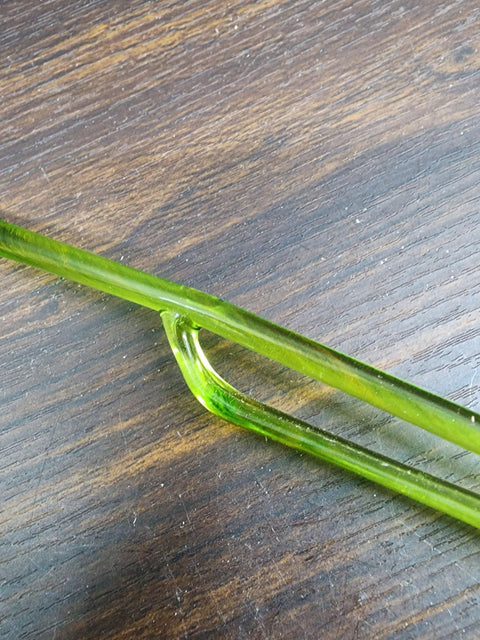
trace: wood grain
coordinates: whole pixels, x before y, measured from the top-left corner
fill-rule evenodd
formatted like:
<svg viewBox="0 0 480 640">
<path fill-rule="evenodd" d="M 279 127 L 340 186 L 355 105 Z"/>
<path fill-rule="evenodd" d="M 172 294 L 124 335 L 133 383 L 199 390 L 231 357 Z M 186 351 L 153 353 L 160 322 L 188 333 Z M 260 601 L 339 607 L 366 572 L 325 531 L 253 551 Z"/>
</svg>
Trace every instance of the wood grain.
<svg viewBox="0 0 480 640">
<path fill-rule="evenodd" d="M 0 206 L 2 218 L 142 269 L 201 288 L 478 410 L 480 342 L 478 338 L 480 209 L 480 10 L 473 0 L 443 2 L 260 0 L 256 2 L 44 1 L 11 0 L 0 9 Z M 350 475 L 265 441 L 206 414 L 186 389 L 168 347 L 159 319 L 150 311 L 2 259 L 0 367 L 0 636 L 12 640 L 192 638 L 433 639 L 479 638 L 480 630 L 480 538 L 475 530 Z M 204 339 L 220 371 L 244 390 L 333 431 L 479 490 L 478 458 L 207 334 Z"/>
</svg>

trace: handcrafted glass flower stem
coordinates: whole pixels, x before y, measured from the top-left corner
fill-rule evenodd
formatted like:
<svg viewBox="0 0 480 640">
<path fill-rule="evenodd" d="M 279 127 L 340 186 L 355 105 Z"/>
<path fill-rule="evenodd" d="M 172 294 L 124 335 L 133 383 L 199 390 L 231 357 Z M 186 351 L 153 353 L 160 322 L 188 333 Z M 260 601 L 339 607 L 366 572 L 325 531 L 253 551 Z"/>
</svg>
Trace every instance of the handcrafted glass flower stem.
<svg viewBox="0 0 480 640">
<path fill-rule="evenodd" d="M 0 220 L 0 255 L 31 265 L 118 296 L 160 312 L 170 344 L 188 385 L 199 401 L 209 410 L 236 424 L 246 427 L 296 449 L 310 453 L 480 528 L 480 496 L 472 492 L 373 452 L 256 401 L 233 388 L 214 371 L 200 345 L 198 333 L 200 328 L 206 329 L 401 418 L 475 453 L 480 453 L 480 414 L 433 394 L 204 292 L 169 281 L 70 246 Z"/>
</svg>

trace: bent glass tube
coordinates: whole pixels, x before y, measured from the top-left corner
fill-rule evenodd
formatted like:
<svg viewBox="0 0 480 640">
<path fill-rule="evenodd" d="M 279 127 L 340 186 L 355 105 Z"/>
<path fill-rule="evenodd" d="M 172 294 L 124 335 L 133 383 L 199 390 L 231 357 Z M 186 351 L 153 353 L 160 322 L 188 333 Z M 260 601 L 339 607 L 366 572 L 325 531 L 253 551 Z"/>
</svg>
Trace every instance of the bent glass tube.
<svg viewBox="0 0 480 640">
<path fill-rule="evenodd" d="M 54 240 L 0 220 L 0 255 L 56 274 L 150 308 L 160 313 L 170 344 L 187 384 L 197 399 L 209 410 L 225 419 L 339 466 L 480 528 L 480 495 L 376 453 L 265 405 L 236 390 L 216 373 L 200 345 L 198 333 L 201 327 L 324 383 L 345 392 L 473 452 L 480 453 L 480 414 L 418 387 L 378 369 L 204 292 L 160 278 Z"/>
</svg>

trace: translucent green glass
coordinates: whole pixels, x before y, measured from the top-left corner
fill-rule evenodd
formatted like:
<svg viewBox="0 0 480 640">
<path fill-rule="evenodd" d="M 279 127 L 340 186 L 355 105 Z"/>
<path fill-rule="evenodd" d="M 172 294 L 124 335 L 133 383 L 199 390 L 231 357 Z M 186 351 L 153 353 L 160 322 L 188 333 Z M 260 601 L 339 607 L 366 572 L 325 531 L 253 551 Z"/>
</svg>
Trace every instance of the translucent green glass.
<svg viewBox="0 0 480 640">
<path fill-rule="evenodd" d="M 230 421 L 349 470 L 480 528 L 480 496 L 472 492 L 368 450 L 258 402 L 234 389 L 214 371 L 201 347 L 198 337 L 199 328 L 204 328 L 401 418 L 475 453 L 480 453 L 480 414 L 431 393 L 208 294 L 143 272 L 75 248 L 0 220 L 0 255 L 31 265 L 118 296 L 160 312 L 169 341 L 186 381 L 194 395 L 210 411 Z"/>
</svg>

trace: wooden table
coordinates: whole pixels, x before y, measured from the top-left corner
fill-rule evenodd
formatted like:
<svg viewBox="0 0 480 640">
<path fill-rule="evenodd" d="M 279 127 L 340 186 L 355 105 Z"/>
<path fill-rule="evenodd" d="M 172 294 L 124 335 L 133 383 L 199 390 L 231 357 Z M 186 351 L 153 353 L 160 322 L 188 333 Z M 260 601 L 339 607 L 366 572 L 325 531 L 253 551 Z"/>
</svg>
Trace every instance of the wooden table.
<svg viewBox="0 0 480 640">
<path fill-rule="evenodd" d="M 172 2 L 79 0 L 75 2 L 15 0 L 1 5 L 0 217 L 108 257 L 209 292 L 473 408 L 479 408 L 480 76 L 480 11 L 476 0 L 425 3 L 346 1 Z M 4 259 L 0 260 L 0 452 L 1 520 L 0 553 L 0 636 L 13 640 L 190 638 L 267 639 L 451 639 L 480 637 L 480 540 L 478 531 L 368 482 L 257 437 L 207 414 L 186 389 L 156 313 Z M 259 398 L 342 435 L 478 490 L 479 458 L 212 336 L 204 339 L 224 377 Z"/>
</svg>

